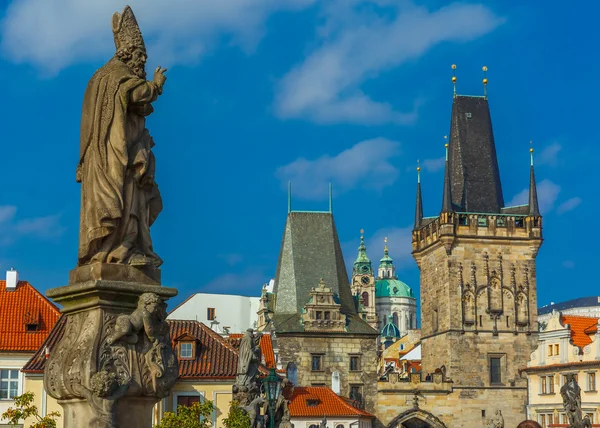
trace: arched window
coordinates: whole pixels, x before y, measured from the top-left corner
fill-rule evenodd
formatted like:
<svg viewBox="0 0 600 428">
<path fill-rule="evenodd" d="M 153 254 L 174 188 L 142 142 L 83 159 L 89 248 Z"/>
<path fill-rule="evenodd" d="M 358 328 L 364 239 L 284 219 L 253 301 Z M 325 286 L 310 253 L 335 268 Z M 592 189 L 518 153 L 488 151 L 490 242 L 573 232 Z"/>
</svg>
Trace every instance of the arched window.
<svg viewBox="0 0 600 428">
<path fill-rule="evenodd" d="M 369 295 L 366 291 L 362 293 L 363 305 L 364 307 L 368 307 L 369 305 Z"/>
<path fill-rule="evenodd" d="M 339 424 L 335 427 L 338 428 L 345 428 L 343 424 Z"/>
<path fill-rule="evenodd" d="M 314 424 L 313 424 L 308 427 L 310 428 L 318 428 L 318 425 Z"/>
<path fill-rule="evenodd" d="M 393 315 L 393 324 L 397 326 L 399 329 L 399 325 L 398 322 L 399 324 L 398 316 L 397 312 L 394 312 Z"/>
</svg>

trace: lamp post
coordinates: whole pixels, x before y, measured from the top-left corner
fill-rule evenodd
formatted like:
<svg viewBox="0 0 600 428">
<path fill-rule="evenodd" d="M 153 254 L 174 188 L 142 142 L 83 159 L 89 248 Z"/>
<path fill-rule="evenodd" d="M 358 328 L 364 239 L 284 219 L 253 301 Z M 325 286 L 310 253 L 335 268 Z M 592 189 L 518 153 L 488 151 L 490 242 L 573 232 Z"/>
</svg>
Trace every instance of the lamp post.
<svg viewBox="0 0 600 428">
<path fill-rule="evenodd" d="M 263 379 L 263 383 L 266 387 L 269 411 L 269 416 L 270 428 L 275 428 L 275 407 L 278 399 L 281 392 L 281 379 L 277 376 L 275 368 L 271 368 L 267 377 Z"/>
</svg>

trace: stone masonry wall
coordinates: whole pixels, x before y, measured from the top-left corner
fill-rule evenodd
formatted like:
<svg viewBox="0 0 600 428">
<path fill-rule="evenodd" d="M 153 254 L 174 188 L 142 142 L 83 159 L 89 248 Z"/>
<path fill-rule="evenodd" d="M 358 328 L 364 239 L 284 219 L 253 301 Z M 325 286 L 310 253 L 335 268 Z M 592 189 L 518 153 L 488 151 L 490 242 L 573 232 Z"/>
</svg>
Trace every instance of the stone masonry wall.
<svg viewBox="0 0 600 428">
<path fill-rule="evenodd" d="M 360 385 L 365 409 L 370 412 L 375 412 L 377 393 L 377 351 L 376 338 L 347 334 L 341 334 L 335 335 L 323 333 L 316 335 L 301 335 L 297 333 L 290 335 L 278 333 L 279 358 L 284 368 L 288 363 L 295 362 L 298 370 L 298 381 L 300 386 L 323 385 L 332 388 L 332 373 L 337 370 L 340 374 L 341 396 L 350 397 L 350 385 Z M 312 354 L 322 355 L 322 371 L 311 371 Z M 360 355 L 360 371 L 350 371 L 350 355 Z"/>
</svg>

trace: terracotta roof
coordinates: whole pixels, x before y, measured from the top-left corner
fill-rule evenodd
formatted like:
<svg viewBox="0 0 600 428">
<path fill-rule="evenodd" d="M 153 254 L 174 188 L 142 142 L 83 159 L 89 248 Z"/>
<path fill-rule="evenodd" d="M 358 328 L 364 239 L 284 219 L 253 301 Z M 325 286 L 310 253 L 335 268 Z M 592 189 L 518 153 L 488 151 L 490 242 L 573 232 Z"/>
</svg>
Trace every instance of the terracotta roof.
<svg viewBox="0 0 600 428">
<path fill-rule="evenodd" d="M 259 346 L 260 346 L 263 358 L 264 358 L 264 363 L 267 368 L 273 368 L 276 364 L 271 335 L 269 334 L 263 334 L 261 338 Z M 229 334 L 226 340 L 237 350 L 239 348 L 241 340 L 243 334 L 239 333 Z"/>
<path fill-rule="evenodd" d="M 375 416 L 352 405 L 350 400 L 339 396 L 328 387 L 320 386 L 312 386 L 310 387 L 294 387 L 290 400 L 289 408 L 291 417 L 299 418 L 304 417 L 354 417 L 375 418 Z"/>
<path fill-rule="evenodd" d="M 571 343 L 579 348 L 583 348 L 593 341 L 589 335 L 592 331 L 595 333 L 597 329 L 598 318 L 594 317 L 572 316 L 570 315 L 563 315 L 560 322 L 564 325 L 568 324 L 570 326 L 571 338 Z M 586 332 L 590 330 L 590 333 Z"/>
<path fill-rule="evenodd" d="M 19 281 L 16 288 L 12 290 L 6 290 L 6 281 L 0 280 L 0 351 L 25 352 L 34 352 L 40 347 L 60 316 L 60 312 L 58 308 L 26 281 Z M 26 323 L 37 323 L 39 329 L 30 332 L 26 331 Z"/>
<path fill-rule="evenodd" d="M 179 378 L 184 379 L 229 379 L 233 381 L 237 373 L 238 351 L 228 341 L 205 325 L 197 321 L 177 320 L 168 320 L 170 328 L 170 334 L 174 346 L 178 337 L 187 340 L 192 338 L 198 340 L 195 359 L 179 359 Z M 63 337 L 66 317 L 62 316 L 43 344 L 21 371 L 31 373 L 38 373 L 44 370 L 46 359 L 46 347 L 50 353 L 58 341 Z M 268 374 L 268 370 L 261 366 L 259 371 L 264 375 Z"/>
</svg>

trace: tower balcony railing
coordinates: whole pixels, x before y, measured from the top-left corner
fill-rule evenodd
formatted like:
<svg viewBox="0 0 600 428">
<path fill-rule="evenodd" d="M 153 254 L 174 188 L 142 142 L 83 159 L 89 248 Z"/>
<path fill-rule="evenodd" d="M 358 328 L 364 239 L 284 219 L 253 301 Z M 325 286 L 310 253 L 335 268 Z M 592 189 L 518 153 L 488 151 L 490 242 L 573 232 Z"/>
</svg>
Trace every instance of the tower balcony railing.
<svg viewBox="0 0 600 428">
<path fill-rule="evenodd" d="M 531 216 L 527 214 L 514 214 L 451 212 L 438 217 L 427 217 L 423 218 L 421 227 L 413 231 L 412 241 L 414 249 L 427 247 L 437 241 L 443 235 L 453 234 L 457 236 L 472 237 L 510 238 L 514 237 L 527 238 L 541 238 L 542 222 L 541 216 Z"/>
</svg>

